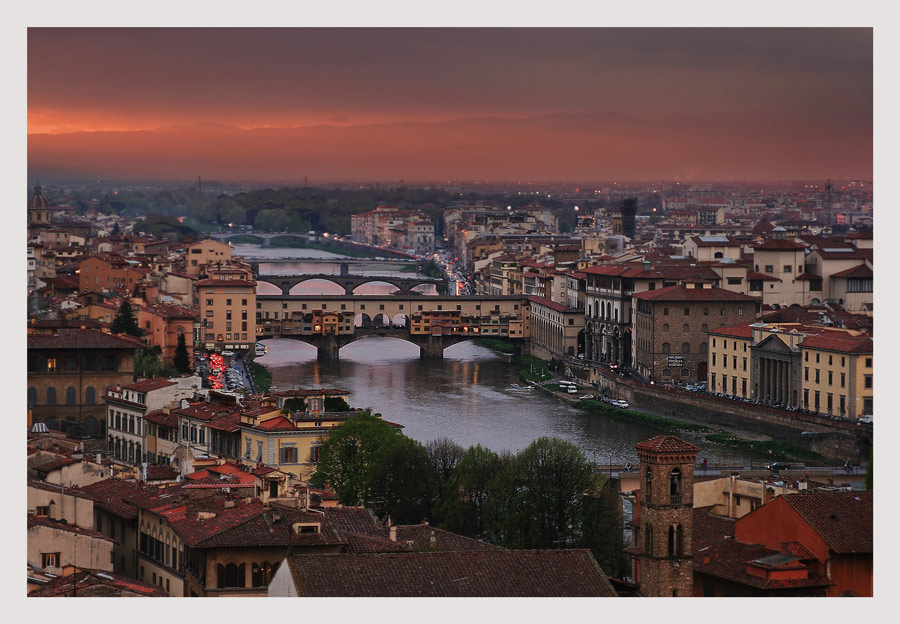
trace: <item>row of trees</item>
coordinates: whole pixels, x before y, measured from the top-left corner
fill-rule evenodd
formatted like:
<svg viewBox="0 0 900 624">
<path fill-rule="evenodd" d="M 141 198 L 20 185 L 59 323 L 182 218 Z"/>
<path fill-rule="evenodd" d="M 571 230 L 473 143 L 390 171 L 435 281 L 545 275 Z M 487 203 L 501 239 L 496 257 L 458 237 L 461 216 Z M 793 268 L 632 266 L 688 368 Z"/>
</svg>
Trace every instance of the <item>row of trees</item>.
<svg viewBox="0 0 900 624">
<path fill-rule="evenodd" d="M 423 445 L 407 437 L 381 419 L 366 413 L 348 421 L 324 442 L 318 470 L 313 479 L 313 486 L 330 485 L 346 505 L 364 505 L 396 523 L 409 524 L 429 520 L 434 526 L 510 548 L 589 548 L 607 573 L 616 574 L 620 572 L 622 540 L 618 496 L 604 488 L 604 479 L 576 446 L 558 439 L 542 437 L 517 454 L 498 453 L 478 445 L 466 449 L 446 438 Z"/>
</svg>

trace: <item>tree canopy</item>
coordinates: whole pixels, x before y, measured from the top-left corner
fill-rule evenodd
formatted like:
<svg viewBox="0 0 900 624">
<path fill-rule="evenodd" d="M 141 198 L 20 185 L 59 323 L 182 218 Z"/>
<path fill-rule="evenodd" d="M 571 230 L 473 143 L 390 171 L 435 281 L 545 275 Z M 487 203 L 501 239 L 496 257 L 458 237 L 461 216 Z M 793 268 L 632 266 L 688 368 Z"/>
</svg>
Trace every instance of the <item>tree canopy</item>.
<svg viewBox="0 0 900 624">
<path fill-rule="evenodd" d="M 112 333 L 117 334 L 124 334 L 136 337 L 140 337 L 144 334 L 140 328 L 131 306 L 130 301 L 124 297 L 118 311 L 112 323 L 111 328 Z"/>
</svg>

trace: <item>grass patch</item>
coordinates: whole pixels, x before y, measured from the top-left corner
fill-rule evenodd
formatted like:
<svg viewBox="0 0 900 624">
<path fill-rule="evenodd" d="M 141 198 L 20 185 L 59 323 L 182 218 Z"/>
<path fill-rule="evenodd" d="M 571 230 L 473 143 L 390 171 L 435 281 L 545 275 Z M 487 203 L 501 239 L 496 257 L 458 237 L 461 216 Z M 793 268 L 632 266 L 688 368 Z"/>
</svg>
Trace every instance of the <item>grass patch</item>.
<svg viewBox="0 0 900 624">
<path fill-rule="evenodd" d="M 712 431 L 707 426 L 679 421 L 648 414 L 636 412 L 615 407 L 603 402 L 591 400 L 583 400 L 578 402 L 577 407 L 582 410 L 603 415 L 615 419 L 641 423 L 652 427 L 671 432 L 684 431 L 692 431 L 701 432 Z"/>
<path fill-rule="evenodd" d="M 517 349 L 516 346 L 507 341 L 493 338 L 479 338 L 474 341 L 475 343 L 487 348 L 506 354 L 511 354 L 515 353 Z"/>
<path fill-rule="evenodd" d="M 798 460 L 806 462 L 819 462 L 825 460 L 822 456 L 812 451 L 777 441 L 756 441 L 746 440 L 728 432 L 715 432 L 705 436 L 705 440 L 730 447 L 758 453 L 762 455 Z"/>
<path fill-rule="evenodd" d="M 516 355 L 514 361 L 518 364 L 523 366 L 523 369 L 519 371 L 519 377 L 527 381 L 531 381 L 540 382 L 554 376 L 548 367 L 545 361 L 530 355 Z"/>
<path fill-rule="evenodd" d="M 249 368 L 253 381 L 254 387 L 257 392 L 264 392 L 268 391 L 272 383 L 272 375 L 266 368 L 266 367 L 253 361 L 249 362 Z"/>
</svg>

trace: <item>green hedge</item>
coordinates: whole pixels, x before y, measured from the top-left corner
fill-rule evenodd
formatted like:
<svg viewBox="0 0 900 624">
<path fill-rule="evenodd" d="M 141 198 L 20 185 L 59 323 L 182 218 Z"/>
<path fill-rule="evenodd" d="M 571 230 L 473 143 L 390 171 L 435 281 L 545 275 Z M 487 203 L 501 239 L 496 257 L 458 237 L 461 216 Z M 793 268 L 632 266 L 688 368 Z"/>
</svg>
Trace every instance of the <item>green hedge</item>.
<svg viewBox="0 0 900 624">
<path fill-rule="evenodd" d="M 642 423 L 667 431 L 695 431 L 699 432 L 712 431 L 709 427 L 702 425 L 669 419 L 649 414 L 641 413 L 620 408 L 599 401 L 589 400 L 578 401 L 577 407 L 585 411 L 596 413 L 616 419 Z"/>
<path fill-rule="evenodd" d="M 516 352 L 516 346 L 504 340 L 491 338 L 479 338 L 474 341 L 475 343 L 485 347 L 505 354 L 512 354 Z"/>
</svg>

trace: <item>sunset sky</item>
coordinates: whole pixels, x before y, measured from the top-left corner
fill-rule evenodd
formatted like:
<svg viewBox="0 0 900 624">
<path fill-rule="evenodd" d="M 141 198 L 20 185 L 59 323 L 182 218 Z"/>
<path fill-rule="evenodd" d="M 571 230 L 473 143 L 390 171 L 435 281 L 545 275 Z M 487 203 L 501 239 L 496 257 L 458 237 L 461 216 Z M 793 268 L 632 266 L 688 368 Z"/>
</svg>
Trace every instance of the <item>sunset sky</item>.
<svg viewBox="0 0 900 624">
<path fill-rule="evenodd" d="M 191 179 L 197 177 L 252 181 L 403 179 L 410 180 L 479 179 L 535 180 L 872 178 L 872 31 L 868 29 L 675 29 L 468 29 L 190 29 L 30 29 L 28 33 L 28 95 L 29 175 Z"/>
</svg>

